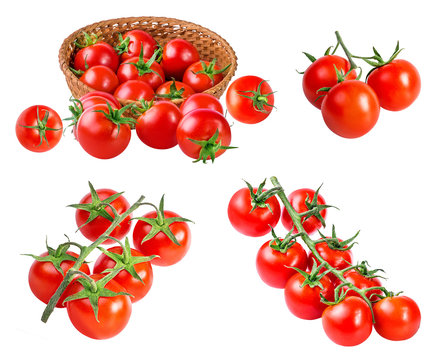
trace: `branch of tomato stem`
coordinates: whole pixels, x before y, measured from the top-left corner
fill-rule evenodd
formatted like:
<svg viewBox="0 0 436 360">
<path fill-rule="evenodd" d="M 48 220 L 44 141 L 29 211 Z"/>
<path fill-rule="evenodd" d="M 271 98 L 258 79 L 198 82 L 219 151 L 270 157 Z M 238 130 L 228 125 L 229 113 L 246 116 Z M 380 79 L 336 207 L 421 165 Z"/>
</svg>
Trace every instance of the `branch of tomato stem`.
<svg viewBox="0 0 436 360">
<path fill-rule="evenodd" d="M 347 48 L 344 43 L 338 31 L 335 31 L 335 34 L 337 38 L 338 43 L 339 43 L 346 55 L 350 63 L 350 70 L 358 68 L 358 67 L 354 61 L 353 58 L 353 56 Z"/>
</svg>

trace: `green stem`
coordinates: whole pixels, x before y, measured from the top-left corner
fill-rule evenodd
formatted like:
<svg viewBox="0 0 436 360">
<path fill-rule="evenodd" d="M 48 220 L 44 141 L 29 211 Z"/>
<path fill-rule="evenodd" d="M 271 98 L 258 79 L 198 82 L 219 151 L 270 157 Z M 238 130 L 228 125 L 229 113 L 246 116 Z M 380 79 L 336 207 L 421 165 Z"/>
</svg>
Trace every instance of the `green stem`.
<svg viewBox="0 0 436 360">
<path fill-rule="evenodd" d="M 340 45 L 345 53 L 350 63 L 350 70 L 356 69 L 357 67 L 357 66 L 353 59 L 353 56 L 347 48 L 344 43 L 338 31 L 335 31 L 335 34 L 337 38 L 338 44 L 340 44 Z"/>
</svg>

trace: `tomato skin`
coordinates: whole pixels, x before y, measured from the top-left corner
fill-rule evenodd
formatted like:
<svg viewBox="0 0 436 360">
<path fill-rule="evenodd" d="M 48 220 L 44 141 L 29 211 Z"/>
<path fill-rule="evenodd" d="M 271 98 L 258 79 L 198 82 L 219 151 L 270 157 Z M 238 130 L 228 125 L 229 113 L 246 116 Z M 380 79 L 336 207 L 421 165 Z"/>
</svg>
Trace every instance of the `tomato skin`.
<svg viewBox="0 0 436 360">
<path fill-rule="evenodd" d="M 329 338 L 338 345 L 347 346 L 355 346 L 365 341 L 370 335 L 372 331 L 372 316 L 370 308 L 362 298 L 353 296 L 347 298 L 335 305 L 327 307 L 322 314 L 322 323 L 324 330 Z"/>
<path fill-rule="evenodd" d="M 309 196 L 308 202 L 311 203 L 313 199 L 315 192 L 314 190 L 307 188 L 303 188 L 294 191 L 287 197 L 291 205 L 298 213 L 302 213 L 308 210 L 308 209 L 305 203 L 307 196 Z M 304 229 L 309 235 L 314 233 L 322 227 L 322 223 L 316 217 L 312 216 L 306 220 L 302 223 Z M 284 227 L 290 232 L 294 224 L 286 208 L 284 208 L 282 214 L 281 220 Z M 319 193 L 317 204 L 325 205 L 326 203 L 323 197 Z M 327 212 L 326 208 L 320 211 L 321 216 L 325 219 Z M 294 228 L 293 233 L 298 233 L 298 229 Z"/>
<path fill-rule="evenodd" d="M 334 286 L 330 279 L 327 276 L 321 277 L 320 282 L 323 288 L 316 286 L 312 288 L 308 285 L 301 287 L 305 280 L 304 276 L 298 273 L 294 273 L 288 280 L 285 285 L 284 295 L 286 304 L 291 313 L 301 319 L 310 320 L 321 318 L 323 312 L 327 307 L 327 305 L 321 302 L 320 294 L 322 294 L 327 300 L 332 301 L 334 300 Z"/>
<path fill-rule="evenodd" d="M 394 111 L 399 111 L 405 109 L 413 103 L 419 95 L 421 87 L 421 81 L 419 73 L 415 66 L 406 60 L 396 59 L 390 63 L 377 68 L 370 73 L 367 79 L 368 85 L 374 90 L 378 97 L 381 107 L 387 110 Z"/>
<path fill-rule="evenodd" d="M 87 224 L 83 225 L 89 217 L 89 212 L 77 208 L 75 215 L 76 223 L 79 228 L 81 233 L 90 241 L 94 241 L 108 229 L 112 222 L 100 216 L 99 216 Z M 128 234 L 131 226 L 130 220 L 132 216 L 130 215 L 123 220 L 109 235 L 115 238 L 121 240 Z M 127 200 L 121 195 L 109 204 L 115 208 L 119 215 L 120 215 L 127 211 L 130 206 Z M 117 193 L 117 192 L 111 189 L 97 189 L 96 191 L 100 199 L 103 200 Z M 87 193 L 80 201 L 80 204 L 87 204 L 92 202 L 91 193 Z M 106 205 L 105 209 L 113 218 L 113 210 Z M 114 240 L 108 239 L 103 242 L 103 244 L 111 244 L 115 242 Z"/>
<path fill-rule="evenodd" d="M 141 44 L 143 49 L 143 56 L 147 58 L 152 57 L 154 52 L 157 48 L 157 43 L 155 39 L 148 33 L 142 30 L 137 29 L 126 32 L 122 35 L 123 39 L 129 38 L 130 39 L 127 52 L 121 54 L 121 61 L 124 61 L 130 58 L 135 57 L 140 55 L 141 49 Z"/>
<path fill-rule="evenodd" d="M 128 63 L 136 63 L 139 61 L 139 57 L 134 57 L 128 59 L 121 64 L 118 69 L 117 74 L 120 84 L 129 80 L 139 80 L 144 82 L 151 86 L 152 89 L 155 90 L 165 81 L 165 75 L 160 65 L 155 60 L 151 65 L 150 69 L 156 73 L 151 72 L 140 75 L 137 68 L 133 65 Z M 149 59 L 144 57 L 144 62 L 147 63 Z"/>
<path fill-rule="evenodd" d="M 303 247 L 299 243 L 295 243 L 285 253 L 275 250 L 270 247 L 270 241 L 267 241 L 262 245 L 257 254 L 256 261 L 256 269 L 261 279 L 268 285 L 275 288 L 284 288 L 289 278 L 297 272 L 295 270 L 288 267 L 295 267 L 305 271 L 307 267 L 307 254 Z"/>
<path fill-rule="evenodd" d="M 108 67 L 113 71 L 116 72 L 119 65 L 119 58 L 116 52 L 110 44 L 100 41 L 95 44 L 86 47 L 79 50 L 75 56 L 74 63 L 74 68 L 77 70 L 85 71 L 90 68 L 101 65 Z"/>
<path fill-rule="evenodd" d="M 396 296 L 392 297 L 387 297 L 377 302 L 373 307 L 375 319 L 374 327 L 378 334 L 387 339 L 397 341 L 409 339 L 416 334 L 420 326 L 421 316 L 419 308 L 415 301 L 406 296 Z"/>
<path fill-rule="evenodd" d="M 177 128 L 182 116 L 178 107 L 172 103 L 167 101 L 163 101 L 156 103 L 148 110 L 138 118 L 136 126 L 136 132 L 141 141 L 145 144 L 156 149 L 168 149 L 177 145 L 177 139 L 176 134 Z"/>
<path fill-rule="evenodd" d="M 83 83 L 95 90 L 107 92 L 112 94 L 119 85 L 119 81 L 116 75 L 113 70 L 108 67 L 102 65 L 98 65 L 88 69 L 84 72 L 80 79 Z"/>
<path fill-rule="evenodd" d="M 235 193 L 229 201 L 228 210 L 228 217 L 233 227 L 239 232 L 247 236 L 256 237 L 265 235 L 271 231 L 270 226 L 274 228 L 277 224 L 280 218 L 280 204 L 275 196 L 268 198 L 265 203 L 269 205 L 272 211 L 272 212 L 266 207 L 264 208 L 258 207 L 252 212 L 252 201 L 250 192 L 248 188 L 242 188 Z M 254 188 L 254 193 L 257 193 L 257 188 Z"/>
<path fill-rule="evenodd" d="M 117 99 L 111 94 L 103 91 L 92 91 L 82 96 L 79 100 L 83 102 L 88 98 L 96 96 L 106 98 L 108 101 L 113 103 L 117 108 L 121 108 L 121 105 Z"/>
<path fill-rule="evenodd" d="M 180 107 L 180 110 L 183 116 L 194 110 L 201 108 L 204 109 L 208 109 L 216 111 L 222 114 L 224 114 L 223 108 L 219 100 L 212 95 L 205 93 L 196 93 L 191 95 L 184 101 Z"/>
<path fill-rule="evenodd" d="M 325 96 L 319 97 L 327 92 L 323 91 L 318 92 L 318 90 L 324 87 L 332 87 L 336 85 L 338 81 L 337 75 L 335 69 L 335 65 L 337 69 L 345 74 L 350 70 L 350 63 L 346 59 L 336 55 L 327 55 L 318 59 L 309 66 L 304 73 L 303 78 L 303 90 L 306 97 L 312 105 L 320 109 L 324 100 Z M 357 76 L 355 69 L 346 76 L 346 80 L 354 80 Z"/>
<path fill-rule="evenodd" d="M 188 85 L 196 92 L 201 92 L 205 91 L 218 84 L 223 78 L 223 74 L 221 73 L 213 75 L 213 80 L 209 78 L 206 74 L 196 74 L 196 72 L 203 70 L 202 62 L 207 66 L 209 66 L 211 62 L 207 61 L 197 61 L 189 66 L 185 71 L 183 78 L 183 83 Z M 213 69 L 216 70 L 221 70 L 221 68 L 216 64 Z"/>
<path fill-rule="evenodd" d="M 137 101 L 141 99 L 148 101 L 152 100 L 154 97 L 154 92 L 150 85 L 145 82 L 138 80 L 128 80 L 128 81 L 121 83 L 114 92 L 114 96 L 119 99 Z"/>
<path fill-rule="evenodd" d="M 159 257 L 153 258 L 151 261 L 152 265 L 165 266 L 170 266 L 180 261 L 186 254 L 189 249 L 191 242 L 191 233 L 188 224 L 185 222 L 174 222 L 168 226 L 180 244 L 180 246 L 174 243 L 162 232 L 155 235 L 152 239 L 148 240 L 141 244 L 142 240 L 151 231 L 151 225 L 139 220 L 134 227 L 133 235 L 134 247 L 146 256 L 158 255 Z M 179 215 L 171 211 L 166 211 L 165 209 L 164 214 L 165 218 L 172 217 L 179 217 Z M 143 215 L 143 217 L 150 218 L 156 218 L 157 214 L 153 211 Z"/>
<path fill-rule="evenodd" d="M 177 80 L 182 80 L 185 70 L 192 64 L 200 60 L 200 56 L 197 50 L 194 45 L 183 39 L 177 38 L 172 40 L 171 40 L 164 46 L 163 51 L 163 55 L 162 59 L 161 64 L 166 75 L 167 79 L 173 78 Z"/>
<path fill-rule="evenodd" d="M 372 88 L 365 83 L 357 80 L 344 81 L 332 87 L 324 98 L 321 110 L 324 121 L 330 130 L 341 137 L 348 138 L 357 138 L 362 136 L 369 132 L 376 124 L 379 116 L 380 110 L 379 101 L 376 94 Z"/>
<path fill-rule="evenodd" d="M 92 308 L 89 299 L 78 299 L 67 302 L 67 310 L 70 320 L 76 329 L 84 335 L 94 339 L 108 339 L 120 333 L 125 327 L 129 321 L 132 309 L 132 304 L 129 296 L 125 295 L 120 295 L 112 297 L 100 297 L 98 301 L 98 322 L 96 319 Z M 106 289 L 116 292 L 125 292 L 124 288 L 114 280 L 110 280 L 105 286 Z M 84 287 L 77 281 L 72 284 L 67 296 L 69 296 L 81 291 Z M 97 281 L 104 276 L 100 274 L 94 274 L 90 277 Z"/>
<path fill-rule="evenodd" d="M 232 83 L 227 90 L 226 97 L 226 105 L 230 114 L 234 119 L 247 124 L 256 124 L 266 119 L 272 111 L 274 103 L 274 94 L 267 95 L 267 103 L 272 106 L 265 105 L 264 108 L 265 112 L 260 111 L 255 108 L 252 100 L 241 96 L 241 94 L 249 96 L 253 95 L 249 93 L 240 93 L 243 91 L 257 91 L 259 84 L 263 81 L 260 89 L 262 94 L 268 94 L 273 92 L 273 91 L 269 84 L 261 78 L 256 76 L 243 76 L 232 82 Z"/>
<path fill-rule="evenodd" d="M 30 268 L 28 278 L 30 288 L 32 292 L 38 299 L 47 304 L 65 277 L 55 268 L 51 262 L 43 262 L 35 260 Z M 74 262 L 69 260 L 65 260 L 61 262 L 60 266 L 64 274 L 65 275 L 70 268 L 74 266 Z M 66 289 L 57 302 L 56 307 L 61 308 L 65 307 L 64 301 L 66 297 L 67 292 L 71 286 L 71 283 Z M 89 275 L 90 274 L 90 270 L 87 264 L 82 264 L 79 270 Z M 68 250 L 66 253 L 75 257 L 78 258 L 78 254 Z M 48 255 L 48 252 L 45 252 L 39 256 L 44 257 Z"/>
<path fill-rule="evenodd" d="M 82 101 L 83 110 L 85 110 L 92 107 L 96 105 L 106 105 L 109 101 L 110 106 L 113 108 L 119 109 L 119 107 L 115 103 L 108 99 L 104 97 L 100 96 L 90 96 L 92 97 L 88 97 Z"/>
<path fill-rule="evenodd" d="M 344 278 L 349 282 L 355 286 L 360 289 L 366 289 L 371 287 L 380 286 L 382 285 L 380 278 L 374 277 L 376 278 L 369 278 L 364 276 L 357 271 L 353 269 L 353 270 L 348 271 L 344 274 Z M 380 299 L 374 294 L 378 294 L 382 295 L 384 293 L 380 290 L 370 290 L 365 293 L 369 300 L 374 301 Z M 353 290 L 349 290 L 348 289 L 347 285 L 342 288 L 346 291 L 348 290 L 347 294 L 347 296 L 361 296 Z"/>
<path fill-rule="evenodd" d="M 131 302 L 134 303 L 143 298 L 149 291 L 152 285 L 153 279 L 153 272 L 150 262 L 143 262 L 134 265 L 134 269 L 142 280 L 142 282 L 136 279 L 129 273 L 125 270 L 123 270 L 114 277 L 114 280 L 124 288 L 126 292 L 132 295 Z M 94 274 L 101 273 L 105 270 L 114 268 L 116 262 L 106 255 L 102 253 L 97 259 L 94 265 L 93 272 Z M 107 251 L 117 254 L 123 254 L 123 249 L 119 245 L 108 249 Z M 134 257 L 140 257 L 144 256 L 142 253 L 135 249 L 131 249 L 131 255 Z"/>
<path fill-rule="evenodd" d="M 171 91 L 170 88 L 173 82 L 174 81 L 168 81 L 160 85 L 156 90 L 157 99 L 165 101 L 170 101 L 169 99 L 163 98 L 159 98 L 158 94 L 159 95 L 163 95 L 170 94 Z M 189 98 L 191 95 L 195 94 L 195 91 L 188 85 L 184 83 L 179 81 L 175 81 L 175 85 L 177 90 L 179 90 L 183 88 L 184 90 L 182 94 L 182 98 L 185 99 Z"/>
<path fill-rule="evenodd" d="M 62 136 L 62 130 L 63 128 L 62 121 L 57 113 L 49 107 L 42 105 L 34 105 L 24 110 L 20 115 L 17 120 L 15 129 L 17 138 L 22 146 L 33 152 L 45 152 L 56 146 L 59 142 Z M 55 131 L 51 130 L 46 130 L 45 135 L 47 139 L 47 143 L 43 138 L 42 144 L 38 129 L 25 128 L 24 126 L 37 126 L 38 114 L 39 109 L 39 118 L 41 122 L 48 111 L 49 114 L 46 125 L 47 128 L 60 129 Z"/>
</svg>

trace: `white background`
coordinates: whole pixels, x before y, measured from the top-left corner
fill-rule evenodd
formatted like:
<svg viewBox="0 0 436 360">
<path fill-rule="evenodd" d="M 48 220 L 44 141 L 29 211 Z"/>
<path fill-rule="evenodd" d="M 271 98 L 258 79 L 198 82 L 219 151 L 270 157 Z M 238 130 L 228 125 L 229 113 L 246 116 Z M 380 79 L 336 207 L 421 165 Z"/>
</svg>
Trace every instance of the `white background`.
<svg viewBox="0 0 436 360">
<path fill-rule="evenodd" d="M 435 197 L 434 152 L 434 14 L 427 1 L 382 1 L 373 6 L 368 2 L 330 1 L 221 1 L 216 3 L 200 1 L 104 1 L 47 2 L 41 1 L 11 1 L 3 17 L 1 69 L 2 130 L 0 134 L 1 157 L 2 289 L 1 303 L 3 352 L 15 358 L 64 359 L 123 356 L 154 359 L 237 359 L 347 357 L 358 359 L 387 356 L 403 359 L 422 357 L 434 339 L 434 264 L 435 242 L 433 230 Z M 215 31 L 229 41 L 240 59 L 236 76 L 252 74 L 266 78 L 276 92 L 277 110 L 263 123 L 256 125 L 233 124 L 233 144 L 240 148 L 225 153 L 214 165 L 194 164 L 176 148 L 164 152 L 147 148 L 133 134 L 131 143 L 124 153 L 115 159 L 104 161 L 89 157 L 70 136 L 65 136 L 57 147 L 48 153 L 34 154 L 21 147 L 15 137 L 15 121 L 21 111 L 34 104 L 46 104 L 66 118 L 69 92 L 57 61 L 58 50 L 64 38 L 76 29 L 96 21 L 124 16 L 151 16 L 173 17 L 198 23 Z M 319 321 L 305 321 L 295 318 L 285 307 L 282 291 L 263 285 L 256 272 L 254 262 L 257 250 L 268 237 L 258 239 L 245 237 L 234 231 L 227 219 L 226 210 L 229 197 L 247 180 L 255 184 L 275 174 L 288 192 L 301 187 L 316 187 L 324 183 L 322 193 L 328 202 L 342 209 L 328 213 L 328 227 L 335 223 L 339 236 L 347 238 L 360 229 L 359 243 L 354 250 L 356 260 L 367 259 L 372 266 L 385 268 L 389 277 L 387 288 L 397 291 L 402 290 L 418 302 L 422 313 L 421 329 L 415 337 L 406 342 L 391 342 L 383 339 L 374 331 L 368 341 L 356 348 L 342 348 L 328 340 Z M 46 325 L 39 320 L 44 307 L 29 291 L 27 273 L 32 261 L 20 253 L 43 253 L 45 235 L 53 246 L 64 240 L 63 233 L 85 244 L 87 240 L 75 233 L 74 210 L 65 206 L 77 202 L 87 191 L 88 179 L 98 188 L 108 187 L 125 192 L 131 204 L 142 194 L 155 203 L 165 192 L 167 208 L 194 220 L 191 250 L 181 263 L 169 268 L 155 268 L 155 280 L 148 297 L 135 305 L 128 327 L 115 338 L 103 341 L 91 340 L 78 333 L 69 322 L 66 311 L 56 310 Z M 420 97 L 409 109 L 398 113 L 382 111 L 377 125 L 368 135 L 356 140 L 342 139 L 330 132 L 323 123 L 320 112 L 307 102 L 301 90 L 301 78 L 294 69 L 304 70 L 309 63 L 301 51 L 307 51 L 319 57 L 328 46 L 335 44 L 334 30 L 339 30 L 351 52 L 369 56 L 373 44 L 386 58 L 391 54 L 398 39 L 405 50 L 400 56 L 415 64 L 421 73 L 422 89 Z M 277 233 L 285 234 L 280 225 Z M 139 216 L 148 209 L 135 213 Z"/>
</svg>

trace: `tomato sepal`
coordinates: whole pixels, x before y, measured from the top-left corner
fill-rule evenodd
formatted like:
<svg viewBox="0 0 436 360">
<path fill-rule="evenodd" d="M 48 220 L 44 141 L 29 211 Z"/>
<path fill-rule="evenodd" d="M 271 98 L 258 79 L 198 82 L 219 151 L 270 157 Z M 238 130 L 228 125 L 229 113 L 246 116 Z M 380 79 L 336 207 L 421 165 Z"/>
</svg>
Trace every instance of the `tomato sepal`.
<svg viewBox="0 0 436 360">
<path fill-rule="evenodd" d="M 143 49 L 143 45 L 141 43 L 141 50 L 140 52 L 138 61 L 136 63 L 132 62 L 125 62 L 125 64 L 133 65 L 137 70 L 138 72 L 139 77 L 149 73 L 152 73 L 158 76 L 162 81 L 164 80 L 159 73 L 152 69 L 151 68 L 152 64 L 156 61 L 157 56 L 159 55 L 160 51 L 159 49 L 156 49 L 153 54 L 147 62 L 144 61 Z"/>
<path fill-rule="evenodd" d="M 342 240 L 337 237 L 336 232 L 335 225 L 332 225 L 332 236 L 330 237 L 325 236 L 325 235 L 318 230 L 318 232 L 321 237 L 321 239 L 317 241 L 315 241 L 316 244 L 319 243 L 325 242 L 328 246 L 329 248 L 333 250 L 344 251 L 351 250 L 351 249 L 355 244 L 359 244 L 356 242 L 352 242 L 356 239 L 360 232 L 360 230 L 353 236 L 350 238 L 346 240 Z"/>
<path fill-rule="evenodd" d="M 275 187 L 269 190 L 263 191 L 263 189 L 266 183 L 266 177 L 263 182 L 258 186 L 256 192 L 254 192 L 254 188 L 250 183 L 245 180 L 242 180 L 245 182 L 250 193 L 252 206 L 250 213 L 259 208 L 268 208 L 271 213 L 273 212 L 270 206 L 266 201 L 271 197 L 275 196 L 282 188 L 280 187 Z"/>
<path fill-rule="evenodd" d="M 223 68 L 218 70 L 215 70 L 214 66 L 215 67 L 217 59 L 215 57 L 207 66 L 204 61 L 200 61 L 202 68 L 203 69 L 196 72 L 195 72 L 191 70 L 193 74 L 197 75 L 199 74 L 203 74 L 209 77 L 209 78 L 214 86 L 215 82 L 214 76 L 222 73 L 226 71 L 231 65 L 232 64 L 229 64 Z"/>
<path fill-rule="evenodd" d="M 205 164 L 209 158 L 214 163 L 216 153 L 220 150 L 225 149 L 225 150 L 229 149 L 233 149 L 238 148 L 233 146 L 225 146 L 221 145 L 221 141 L 217 141 L 219 134 L 219 130 L 217 129 L 213 136 L 207 140 L 197 140 L 189 138 L 187 139 L 197 145 L 201 146 L 201 150 L 199 152 L 199 157 L 193 161 L 194 163 L 202 161 Z"/>
<path fill-rule="evenodd" d="M 180 99 L 184 99 L 183 94 L 185 90 L 184 86 L 179 89 L 178 90 L 175 82 L 177 81 L 173 78 L 172 77 L 172 82 L 170 86 L 170 92 L 167 94 L 156 94 L 156 98 L 161 98 L 173 100 Z"/>
<path fill-rule="evenodd" d="M 98 35 L 97 35 L 94 33 L 93 32 L 90 36 L 87 32 L 84 31 L 82 32 L 84 36 L 85 42 L 84 44 L 80 44 L 77 40 L 74 41 L 74 45 L 79 48 L 81 49 L 95 44 L 98 42 Z"/>
<path fill-rule="evenodd" d="M 259 84 L 257 90 L 255 91 L 250 90 L 246 91 L 242 91 L 240 90 L 238 95 L 249 99 L 252 100 L 253 104 L 253 108 L 257 111 L 259 111 L 265 113 L 270 113 L 265 109 L 265 105 L 270 107 L 275 108 L 275 106 L 271 104 L 268 103 L 268 96 L 269 96 L 275 93 L 275 91 L 273 91 L 269 93 L 262 94 L 261 89 L 262 84 L 267 82 L 266 80 L 262 80 Z M 253 96 L 246 95 L 244 94 L 250 94 Z"/>
<path fill-rule="evenodd" d="M 302 235 L 302 233 L 293 234 L 294 228 L 292 228 L 290 232 L 288 232 L 284 238 L 280 239 L 276 234 L 272 226 L 271 229 L 271 233 L 273 238 L 269 243 L 270 248 L 276 251 L 278 251 L 284 254 L 296 243 L 297 243 L 296 239 Z"/>
<path fill-rule="evenodd" d="M 323 268 L 326 263 L 325 261 L 318 266 L 316 266 L 316 262 L 313 263 L 312 267 L 310 272 L 308 274 L 307 272 L 295 267 L 290 267 L 302 275 L 305 279 L 303 283 L 302 282 L 301 287 L 308 286 L 311 288 L 318 287 L 322 290 L 324 290 L 324 287 L 320 280 L 331 271 L 329 270 L 325 271 L 321 273 L 321 269 Z M 322 294 L 319 295 L 322 296 Z"/>
</svg>

